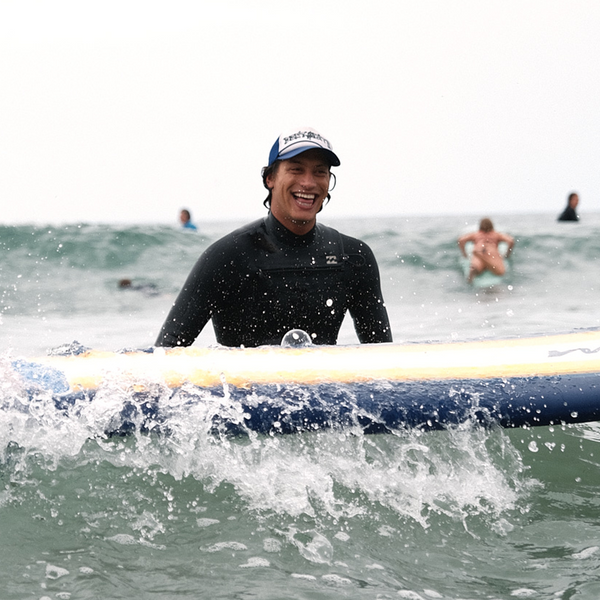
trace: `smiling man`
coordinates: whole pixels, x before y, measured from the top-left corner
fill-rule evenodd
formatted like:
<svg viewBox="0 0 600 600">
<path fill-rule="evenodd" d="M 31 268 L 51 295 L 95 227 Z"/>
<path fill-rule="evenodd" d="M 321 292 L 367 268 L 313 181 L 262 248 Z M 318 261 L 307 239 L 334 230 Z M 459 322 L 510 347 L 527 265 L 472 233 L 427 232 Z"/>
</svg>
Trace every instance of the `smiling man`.
<svg viewBox="0 0 600 600">
<path fill-rule="evenodd" d="M 280 136 L 271 149 L 268 166 L 263 169 L 263 182 L 269 193 L 264 202 L 270 213 L 266 217 L 232 232 L 209 247 L 197 261 L 173 306 L 156 341 L 157 346 L 190 346 L 208 321 L 212 320 L 217 341 L 222 345 L 251 347 L 280 343 L 285 333 L 296 328 L 306 331 L 315 344 L 335 344 L 345 315 L 349 310 L 360 343 L 391 342 L 392 338 L 388 317 L 381 291 L 378 267 L 371 249 L 364 243 L 317 222 L 316 218 L 329 194 L 332 166 L 339 166 L 340 162 L 329 141 L 311 128 L 302 128 Z"/>
</svg>

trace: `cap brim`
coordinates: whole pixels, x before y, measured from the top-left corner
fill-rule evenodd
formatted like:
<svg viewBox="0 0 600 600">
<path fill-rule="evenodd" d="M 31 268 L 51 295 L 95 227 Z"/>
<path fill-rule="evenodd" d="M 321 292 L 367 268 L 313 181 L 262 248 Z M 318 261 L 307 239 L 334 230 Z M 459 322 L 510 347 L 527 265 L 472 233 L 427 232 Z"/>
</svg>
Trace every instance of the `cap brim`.
<svg viewBox="0 0 600 600">
<path fill-rule="evenodd" d="M 341 164 L 339 159 L 335 153 L 316 144 L 307 144 L 302 146 L 294 148 L 283 154 L 278 156 L 276 160 L 287 160 L 309 150 L 313 150 L 315 149 L 321 151 L 328 159 L 330 166 L 338 166 Z"/>
</svg>

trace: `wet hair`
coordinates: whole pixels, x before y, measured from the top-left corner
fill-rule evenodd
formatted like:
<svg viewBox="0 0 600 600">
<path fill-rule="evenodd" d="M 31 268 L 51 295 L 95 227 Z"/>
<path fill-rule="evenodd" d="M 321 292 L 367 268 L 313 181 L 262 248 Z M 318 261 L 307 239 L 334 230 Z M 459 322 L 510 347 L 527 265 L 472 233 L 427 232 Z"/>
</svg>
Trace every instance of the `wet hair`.
<svg viewBox="0 0 600 600">
<path fill-rule="evenodd" d="M 189 210 L 187 209 L 182 209 L 180 213 L 186 217 L 187 217 L 187 221 L 190 221 L 191 219 L 191 215 Z"/>
<path fill-rule="evenodd" d="M 484 218 L 480 221 L 480 231 L 486 232 L 486 233 L 490 232 L 494 230 L 494 227 L 492 222 L 488 217 Z"/>
<path fill-rule="evenodd" d="M 263 202 L 263 204 L 266 208 L 270 209 L 271 202 L 272 196 L 272 192 L 271 188 L 267 185 L 267 178 L 271 176 L 275 176 L 279 168 L 281 161 L 277 160 L 269 166 L 263 167 L 262 172 L 263 185 L 268 191 L 268 195 Z"/>
<path fill-rule="evenodd" d="M 268 195 L 263 202 L 264 208 L 270 209 L 272 198 L 272 190 L 267 183 L 267 179 L 272 176 L 275 176 L 277 172 L 282 161 L 278 160 L 269 166 L 263 168 L 261 173 L 264 187 L 268 190 Z M 331 190 L 335 189 L 336 182 L 336 178 L 334 172 L 333 174 L 330 169 L 330 176 L 332 176 L 334 180 L 334 184 Z M 319 211 L 322 210 L 323 206 L 331 200 L 331 196 L 329 192 L 326 197 L 326 201 L 323 205 Z"/>
</svg>

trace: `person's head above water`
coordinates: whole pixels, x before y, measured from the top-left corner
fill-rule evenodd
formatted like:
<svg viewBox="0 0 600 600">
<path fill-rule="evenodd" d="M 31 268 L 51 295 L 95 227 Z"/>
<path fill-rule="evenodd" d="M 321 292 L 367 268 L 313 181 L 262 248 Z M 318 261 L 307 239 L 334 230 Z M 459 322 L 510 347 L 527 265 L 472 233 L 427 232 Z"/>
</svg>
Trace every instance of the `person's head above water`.
<svg viewBox="0 0 600 600">
<path fill-rule="evenodd" d="M 494 230 L 494 227 L 492 221 L 488 218 L 483 218 L 480 222 L 480 231 L 488 233 Z"/>
<path fill-rule="evenodd" d="M 571 192 L 568 197 L 568 199 L 567 206 L 568 206 L 574 209 L 578 206 L 579 200 L 578 194 L 575 192 Z"/>
<path fill-rule="evenodd" d="M 270 191 L 264 202 L 278 221 L 291 231 L 301 235 L 311 230 L 316 221 L 316 215 L 322 208 L 324 200 L 329 198 L 329 187 L 331 176 L 330 167 L 340 165 L 340 160 L 334 152 L 331 143 L 312 128 L 304 127 L 279 136 L 270 150 L 268 165 L 262 170 L 263 184 Z"/>
</svg>

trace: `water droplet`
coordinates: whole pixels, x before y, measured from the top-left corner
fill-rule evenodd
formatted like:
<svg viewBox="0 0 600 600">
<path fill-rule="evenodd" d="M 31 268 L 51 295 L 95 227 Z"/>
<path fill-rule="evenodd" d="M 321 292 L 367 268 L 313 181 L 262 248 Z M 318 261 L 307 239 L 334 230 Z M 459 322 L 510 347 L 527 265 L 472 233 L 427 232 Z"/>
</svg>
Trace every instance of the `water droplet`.
<svg viewBox="0 0 600 600">
<path fill-rule="evenodd" d="M 297 347 L 301 347 L 310 346 L 312 342 L 309 334 L 302 330 L 298 329 L 294 329 L 285 334 L 281 342 L 281 346 L 286 348 Z"/>
</svg>

